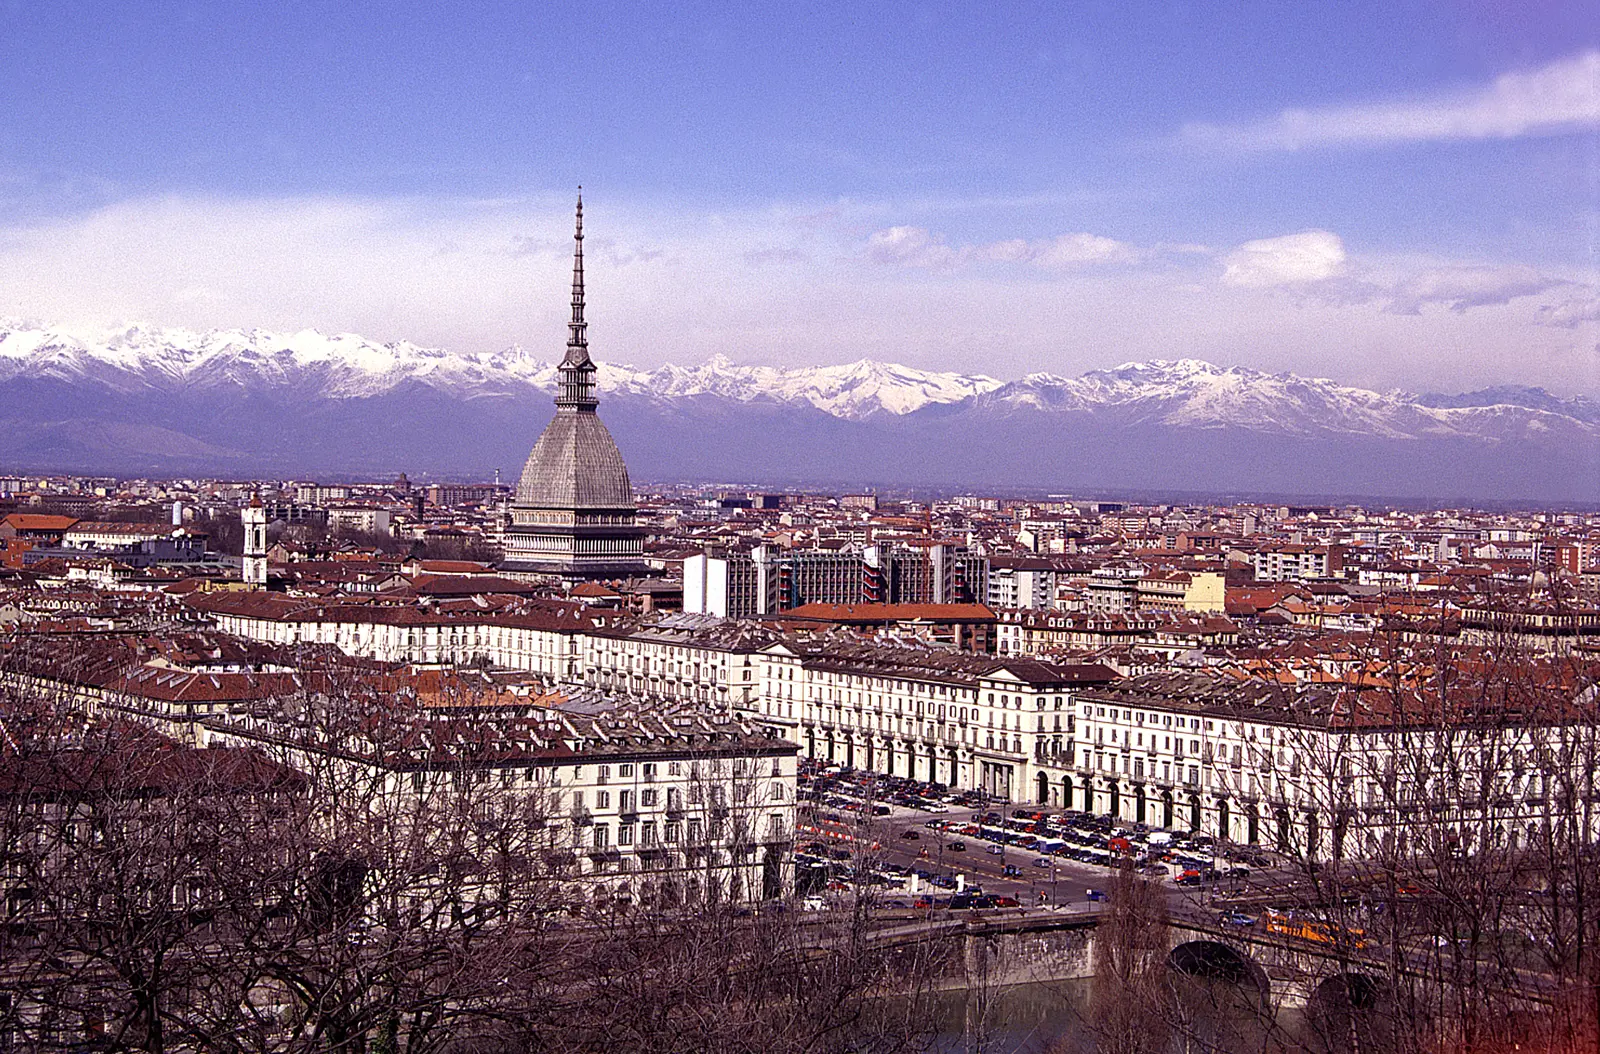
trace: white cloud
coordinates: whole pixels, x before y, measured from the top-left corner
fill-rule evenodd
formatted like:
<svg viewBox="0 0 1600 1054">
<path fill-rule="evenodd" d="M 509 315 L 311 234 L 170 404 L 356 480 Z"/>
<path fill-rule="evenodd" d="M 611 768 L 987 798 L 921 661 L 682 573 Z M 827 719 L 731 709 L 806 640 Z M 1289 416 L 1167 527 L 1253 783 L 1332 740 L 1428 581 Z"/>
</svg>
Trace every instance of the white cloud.
<svg viewBox="0 0 1600 1054">
<path fill-rule="evenodd" d="M 1523 265 L 1490 265 L 1423 259 L 1351 258 L 1338 235 L 1323 229 L 1247 242 L 1224 256 L 1223 284 L 1246 289 L 1279 289 L 1300 301 L 1332 306 L 1374 305 L 1386 313 L 1418 316 L 1427 307 L 1443 308 L 1458 314 L 1476 308 L 1503 306 L 1519 299 L 1561 289 L 1594 291 L 1580 283 Z M 1538 324 L 1572 328 L 1588 320 L 1579 300 L 1569 297 L 1567 304 L 1542 307 Z"/>
<path fill-rule="evenodd" d="M 643 364 L 696 363 L 717 352 L 741 362 L 813 364 L 871 358 L 1014 377 L 1037 369 L 1069 374 L 1122 361 L 1182 355 L 1417 389 L 1514 382 L 1594 389 L 1592 320 L 1586 320 L 1578 275 L 1536 297 L 1518 292 L 1547 279 L 1512 266 L 1496 277 L 1446 259 L 1365 259 L 1324 230 L 1261 240 L 1221 253 L 1190 245 L 1132 246 L 1094 234 L 953 245 L 930 230 L 912 226 L 870 242 L 863 234 L 889 206 L 842 203 L 820 212 L 813 202 L 710 214 L 683 206 L 595 199 L 586 216 L 592 348 L 599 359 Z M 0 313 L 67 325 L 137 323 L 190 328 L 319 329 L 470 351 L 495 351 L 516 343 L 552 359 L 564 345 L 572 204 L 563 196 L 533 201 L 479 202 L 403 200 L 170 198 L 131 200 L 68 218 L 0 228 Z M 1422 306 L 1418 315 L 1398 314 L 1403 302 Z M 1235 270 L 1219 283 L 1220 256 Z"/>
<path fill-rule="evenodd" d="M 1246 242 L 1223 258 L 1225 270 L 1221 280 L 1228 285 L 1244 287 L 1270 287 L 1318 282 L 1336 277 L 1342 272 L 1347 254 L 1338 235 L 1324 230 L 1312 230 L 1294 234 Z"/>
<path fill-rule="evenodd" d="M 1073 233 L 1062 235 L 1042 243 L 1037 243 L 1033 262 L 1041 266 L 1050 267 L 1074 266 L 1081 264 L 1132 260 L 1135 254 L 1131 247 L 1112 238 L 1086 233 Z"/>
<path fill-rule="evenodd" d="M 1140 256 L 1133 246 L 1108 237 L 1084 232 L 1069 233 L 1034 241 L 1018 238 L 973 245 L 950 246 L 940 234 L 912 226 L 896 226 L 875 232 L 868 239 L 868 255 L 877 262 L 916 267 L 946 267 L 973 260 L 1028 264 L 1045 269 L 1068 268 L 1091 264 L 1132 261 Z"/>
<path fill-rule="evenodd" d="M 1587 323 L 1600 322 L 1600 290 L 1594 287 L 1574 284 L 1572 297 L 1553 304 L 1541 305 L 1538 322 L 1543 325 L 1567 329 L 1575 329 Z"/>
<path fill-rule="evenodd" d="M 945 244 L 942 237 L 923 228 L 912 226 L 895 226 L 872 233 L 868 239 L 868 254 L 877 262 L 919 267 L 939 267 L 951 265 L 963 254 Z"/>
<path fill-rule="evenodd" d="M 1417 314 L 1424 305 L 1440 305 L 1458 313 L 1473 308 L 1507 304 L 1512 300 L 1544 292 L 1563 284 L 1563 280 L 1542 274 L 1527 266 L 1492 267 L 1488 266 L 1449 266 L 1425 269 L 1396 283 L 1387 309 L 1404 314 Z"/>
<path fill-rule="evenodd" d="M 1198 123 L 1184 127 L 1184 137 L 1194 142 L 1258 150 L 1289 150 L 1317 146 L 1364 145 L 1422 141 L 1502 139 L 1551 134 L 1600 127 L 1600 51 L 1587 51 L 1532 70 L 1505 74 L 1478 88 L 1417 99 L 1333 107 L 1286 110 L 1268 120 L 1237 125 Z"/>
</svg>

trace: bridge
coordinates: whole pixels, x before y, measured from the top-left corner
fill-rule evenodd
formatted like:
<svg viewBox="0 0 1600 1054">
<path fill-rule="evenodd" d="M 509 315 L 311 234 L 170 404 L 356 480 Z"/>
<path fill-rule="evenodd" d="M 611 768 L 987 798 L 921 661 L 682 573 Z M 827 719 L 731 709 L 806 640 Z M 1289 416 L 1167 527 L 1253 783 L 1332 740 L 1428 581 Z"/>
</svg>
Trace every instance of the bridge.
<svg viewBox="0 0 1600 1054">
<path fill-rule="evenodd" d="M 1223 926 L 1203 917 L 1170 916 L 1163 930 L 1167 966 L 1183 974 L 1243 985 L 1277 1008 L 1313 1008 L 1319 1006 L 1372 1007 L 1383 997 L 1394 964 L 1363 952 L 1244 927 Z M 981 912 L 949 912 L 930 916 L 882 916 L 868 939 L 878 946 L 945 940 L 959 940 L 961 954 L 952 960 L 943 983 L 952 989 L 1092 978 L 1095 971 L 1095 943 L 1103 912 L 1084 908 Z M 1549 979 L 1529 972 L 1520 976 L 1515 990 L 1504 993 L 1525 1006 L 1549 1006 Z M 1400 972 L 1421 978 L 1428 977 L 1422 955 L 1410 954 L 1401 965 Z"/>
</svg>

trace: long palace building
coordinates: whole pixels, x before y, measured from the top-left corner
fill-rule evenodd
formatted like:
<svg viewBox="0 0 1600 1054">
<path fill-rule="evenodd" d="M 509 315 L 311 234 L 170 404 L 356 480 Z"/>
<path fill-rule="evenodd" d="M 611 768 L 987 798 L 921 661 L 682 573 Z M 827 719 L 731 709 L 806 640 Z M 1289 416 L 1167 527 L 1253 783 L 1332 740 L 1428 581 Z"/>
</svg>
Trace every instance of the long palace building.
<svg viewBox="0 0 1600 1054">
<path fill-rule="evenodd" d="M 505 533 L 505 569 L 516 571 L 548 573 L 570 580 L 621 577 L 648 573 L 643 557 L 643 530 L 636 522 L 637 511 L 626 466 L 613 438 L 598 416 L 594 365 L 588 354 L 584 308 L 582 197 L 577 204 L 571 316 L 566 354 L 558 369 L 557 412 L 535 444 L 522 473 L 511 510 L 512 521 Z"/>
</svg>

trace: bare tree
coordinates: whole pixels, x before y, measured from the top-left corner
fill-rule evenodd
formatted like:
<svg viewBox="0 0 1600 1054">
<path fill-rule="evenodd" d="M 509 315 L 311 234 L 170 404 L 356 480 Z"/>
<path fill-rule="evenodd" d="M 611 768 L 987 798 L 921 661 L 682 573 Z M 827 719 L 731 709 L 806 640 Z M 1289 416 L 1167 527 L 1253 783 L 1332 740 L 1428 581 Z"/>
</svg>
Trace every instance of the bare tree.
<svg viewBox="0 0 1600 1054">
<path fill-rule="evenodd" d="M 6 772 L 0 829 L 8 875 L 1 1026 L 30 1050 L 92 1042 L 107 1050 L 320 1051 L 911 1050 L 925 1031 L 935 948 L 879 944 L 871 896 L 816 918 L 786 902 L 789 830 L 757 823 L 771 812 L 767 771 L 707 754 L 696 801 L 678 803 L 701 824 L 662 850 L 657 873 L 581 873 L 574 837 L 582 832 L 551 786 L 492 763 L 507 731 L 491 723 L 439 725 L 372 683 L 327 672 L 303 675 L 304 691 L 207 724 L 210 736 L 233 747 L 182 747 L 132 722 L 91 716 L 66 697 L 45 698 L 24 680 L 5 680 Z"/>
<path fill-rule="evenodd" d="M 1165 898 L 1157 886 L 1134 873 L 1132 859 L 1124 856 L 1109 882 L 1107 907 L 1094 934 L 1094 976 L 1091 1007 L 1100 1050 L 1106 1054 L 1154 1054 L 1166 1050 L 1171 1037 L 1161 1010 L 1169 995 L 1166 939 L 1167 913 Z"/>
</svg>

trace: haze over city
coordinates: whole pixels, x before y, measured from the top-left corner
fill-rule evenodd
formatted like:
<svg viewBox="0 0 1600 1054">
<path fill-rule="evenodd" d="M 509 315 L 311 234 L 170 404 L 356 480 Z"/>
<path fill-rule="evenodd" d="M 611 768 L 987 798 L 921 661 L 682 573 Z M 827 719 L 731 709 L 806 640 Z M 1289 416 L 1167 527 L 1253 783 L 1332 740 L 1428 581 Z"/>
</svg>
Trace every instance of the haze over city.
<svg viewBox="0 0 1600 1054">
<path fill-rule="evenodd" d="M 92 333 L 117 325 L 345 332 L 479 353 L 520 345 L 551 360 L 559 353 L 567 213 L 579 182 L 592 204 L 589 268 L 595 358 L 647 367 L 725 356 L 739 363 L 795 367 L 875 359 L 1010 379 L 1041 370 L 1070 375 L 1131 360 L 1198 358 L 1374 388 L 1453 392 L 1500 384 L 1540 385 L 1562 396 L 1600 392 L 1595 261 L 1600 22 L 1594 3 L 1051 5 L 812 5 L 786 12 L 732 5 L 649 11 L 578 5 L 470 5 L 444 16 L 428 5 L 291 5 L 257 13 L 224 4 L 6 5 L 0 16 L 0 315 Z"/>
</svg>

